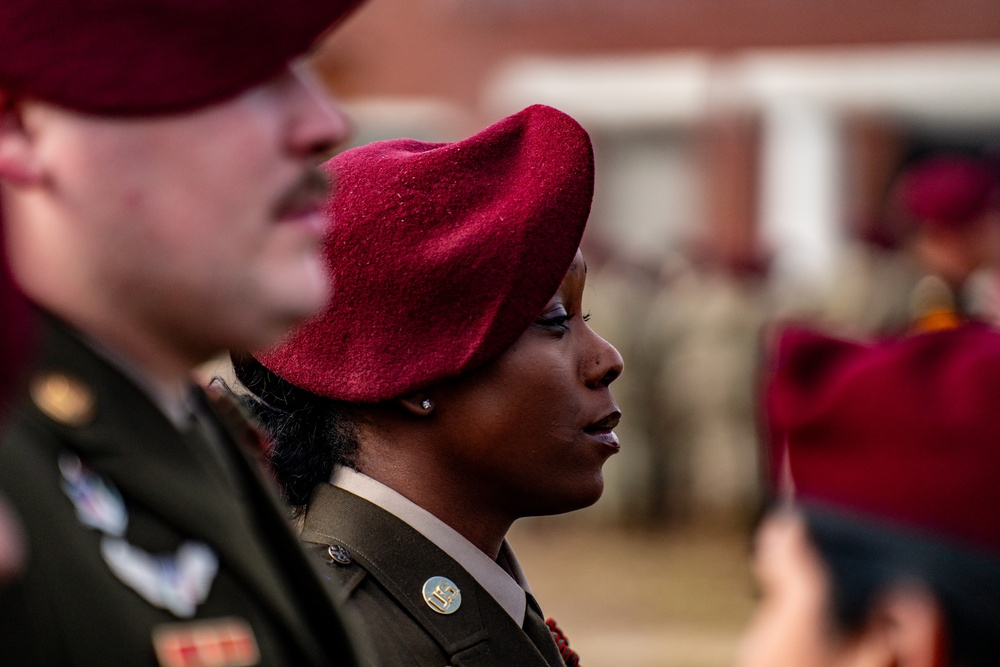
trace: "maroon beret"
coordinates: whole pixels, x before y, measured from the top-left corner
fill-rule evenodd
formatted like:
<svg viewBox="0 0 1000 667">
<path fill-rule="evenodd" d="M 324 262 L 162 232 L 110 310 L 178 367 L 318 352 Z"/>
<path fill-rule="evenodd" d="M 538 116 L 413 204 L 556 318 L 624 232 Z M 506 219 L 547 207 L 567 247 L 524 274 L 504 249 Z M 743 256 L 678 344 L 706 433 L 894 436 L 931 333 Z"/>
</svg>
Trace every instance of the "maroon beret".
<svg viewBox="0 0 1000 667">
<path fill-rule="evenodd" d="M 31 96 L 83 112 L 110 115 L 140 115 L 168 113 L 193 109 L 226 99 L 277 74 L 289 59 L 306 51 L 323 31 L 348 14 L 361 0 L 1 0 L 0 5 L 0 89 Z"/>
<path fill-rule="evenodd" d="M 380 402 L 455 377 L 493 359 L 507 349 L 540 314 L 561 283 L 577 251 L 590 210 L 594 184 L 593 152 L 587 132 L 565 113 L 538 104 L 500 121 L 468 139 L 453 143 L 427 143 L 407 139 L 379 142 L 342 153 L 325 165 L 337 177 L 337 190 L 325 209 L 333 221 L 325 249 L 335 292 L 327 311 L 295 331 L 276 348 L 256 356 L 271 371 L 295 385 L 325 397 L 355 402 Z"/>
<path fill-rule="evenodd" d="M 904 209 L 918 222 L 936 224 L 949 227 L 958 227 L 973 221 L 992 207 L 997 206 L 1000 193 L 1000 175 L 994 165 L 984 160 L 970 156 L 954 155 L 939 155 L 920 162 L 905 171 L 900 178 L 899 187 Z"/>
<path fill-rule="evenodd" d="M 850 511 L 1000 554 L 1000 333 L 984 325 L 972 324 L 954 329 L 867 344 L 845 341 L 802 330 L 787 331 L 781 339 L 766 395 L 772 480 L 779 491 L 792 491 L 796 500 Z"/>
</svg>

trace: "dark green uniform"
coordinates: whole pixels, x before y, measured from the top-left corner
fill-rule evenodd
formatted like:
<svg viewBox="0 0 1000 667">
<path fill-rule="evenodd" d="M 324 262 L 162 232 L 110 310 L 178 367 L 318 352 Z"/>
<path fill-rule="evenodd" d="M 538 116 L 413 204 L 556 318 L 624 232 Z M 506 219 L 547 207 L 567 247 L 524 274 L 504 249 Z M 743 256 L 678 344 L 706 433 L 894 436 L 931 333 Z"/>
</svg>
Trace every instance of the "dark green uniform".
<svg viewBox="0 0 1000 667">
<path fill-rule="evenodd" d="M 408 524 L 368 501 L 339 488 L 324 483 L 316 489 L 304 519 L 301 537 L 327 565 L 329 576 L 343 586 L 342 595 L 347 607 L 361 615 L 376 648 L 380 665 L 440 667 L 444 665 L 487 667 L 564 667 L 563 660 L 532 599 L 529 603 L 524 628 L 518 626 L 508 613 L 490 596 L 462 566 Z M 423 587 L 428 578 L 446 576 L 461 593 L 460 606 L 451 614 L 438 613 L 424 600 Z"/>
<path fill-rule="evenodd" d="M 25 572 L 0 590 L 0 663 L 12 665 L 91 665 L 103 667 L 158 665 L 354 665 L 360 663 L 340 615 L 315 568 L 287 526 L 283 512 L 266 487 L 254 463 L 208 406 L 208 427 L 220 446 L 214 454 L 197 435 L 182 434 L 136 386 L 57 321 L 46 320 L 42 326 L 39 361 L 0 438 L 0 491 L 12 502 L 26 530 L 28 553 Z"/>
</svg>

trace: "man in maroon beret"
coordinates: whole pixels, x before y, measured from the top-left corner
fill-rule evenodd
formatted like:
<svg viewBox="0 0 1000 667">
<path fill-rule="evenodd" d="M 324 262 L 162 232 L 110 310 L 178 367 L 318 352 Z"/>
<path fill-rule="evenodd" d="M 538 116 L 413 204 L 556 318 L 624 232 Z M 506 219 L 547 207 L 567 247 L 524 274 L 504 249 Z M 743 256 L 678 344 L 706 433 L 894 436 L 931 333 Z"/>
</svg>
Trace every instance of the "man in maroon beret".
<svg viewBox="0 0 1000 667">
<path fill-rule="evenodd" d="M 834 339 L 809 331 L 787 331 L 781 339 L 767 385 L 766 406 L 772 488 L 778 501 L 758 532 L 754 571 L 762 593 L 757 613 L 744 642 L 740 667 L 792 667 L 838 665 L 957 667 L 992 667 L 1000 662 L 1000 447 L 1000 333 L 979 322 L 870 344 Z"/>
<path fill-rule="evenodd" d="M 360 0 L 46 0 L 4 0 L 0 5 L 0 204 L 12 275 L 38 313 L 38 355 L 0 435 L 0 488 L 22 520 L 28 556 L 21 576 L 0 590 L 0 662 L 21 665 L 352 665 L 358 658 L 336 608 L 298 546 L 254 464 L 190 378 L 192 367 L 225 349 L 264 346 L 325 304 L 329 292 L 320 248 L 326 223 L 318 208 L 329 187 L 317 164 L 345 137 L 345 122 L 300 58 L 324 30 L 346 16 Z"/>
<path fill-rule="evenodd" d="M 969 316 L 994 320 L 1000 317 L 1000 304 L 994 302 L 1000 286 L 996 272 L 1000 262 L 1000 171 L 989 161 L 976 156 L 942 153 L 924 159 L 908 167 L 898 179 L 895 190 L 899 205 L 915 226 L 914 251 L 927 276 L 918 286 L 913 298 L 918 329 L 932 329 L 949 326 Z"/>
</svg>

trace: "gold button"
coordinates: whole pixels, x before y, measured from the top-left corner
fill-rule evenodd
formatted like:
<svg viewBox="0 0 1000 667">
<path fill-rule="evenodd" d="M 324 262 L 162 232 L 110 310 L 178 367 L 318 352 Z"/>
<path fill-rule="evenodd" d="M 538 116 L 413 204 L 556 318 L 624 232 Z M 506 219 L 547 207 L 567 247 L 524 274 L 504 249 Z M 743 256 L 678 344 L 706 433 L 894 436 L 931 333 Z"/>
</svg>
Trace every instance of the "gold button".
<svg viewBox="0 0 1000 667">
<path fill-rule="evenodd" d="M 435 576 L 427 580 L 423 586 L 423 596 L 428 605 L 436 612 L 447 615 L 456 612 L 461 604 L 461 594 L 457 586 L 448 578 L 441 576 Z"/>
<path fill-rule="evenodd" d="M 60 372 L 47 372 L 35 376 L 31 381 L 29 387 L 30 396 L 40 411 L 55 421 L 68 426 L 81 426 L 90 422 L 94 417 L 96 405 L 95 397 L 88 386 L 76 378 Z"/>
</svg>

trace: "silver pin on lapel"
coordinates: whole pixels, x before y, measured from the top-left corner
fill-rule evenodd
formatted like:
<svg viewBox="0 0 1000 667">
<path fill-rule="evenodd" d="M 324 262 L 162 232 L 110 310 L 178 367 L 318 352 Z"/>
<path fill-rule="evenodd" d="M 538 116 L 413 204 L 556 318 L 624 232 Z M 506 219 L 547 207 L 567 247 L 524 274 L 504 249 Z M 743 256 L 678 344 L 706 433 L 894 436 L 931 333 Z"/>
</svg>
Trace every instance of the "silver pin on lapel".
<svg viewBox="0 0 1000 667">
<path fill-rule="evenodd" d="M 433 610 L 441 614 L 451 614 L 458 610 L 461 604 L 461 594 L 459 588 L 448 578 L 441 576 L 435 576 L 427 580 L 423 586 L 423 595 L 426 602 Z"/>
</svg>

